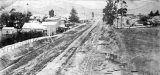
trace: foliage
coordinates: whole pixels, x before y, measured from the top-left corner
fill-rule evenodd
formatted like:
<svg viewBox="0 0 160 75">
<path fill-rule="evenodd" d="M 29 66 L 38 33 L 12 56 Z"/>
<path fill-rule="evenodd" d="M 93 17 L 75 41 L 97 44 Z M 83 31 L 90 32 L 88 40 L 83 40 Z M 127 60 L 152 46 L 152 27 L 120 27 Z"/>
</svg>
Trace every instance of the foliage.
<svg viewBox="0 0 160 75">
<path fill-rule="evenodd" d="M 127 12 L 127 8 L 122 8 L 118 10 L 118 14 L 120 14 L 124 16 L 125 16 Z"/>
<path fill-rule="evenodd" d="M 159 16 L 160 15 L 158 10 L 157 10 L 154 15 L 155 16 Z"/>
<path fill-rule="evenodd" d="M 112 25 L 113 23 L 113 21 L 116 17 L 115 16 L 117 8 L 115 6 L 113 2 L 113 0 L 108 0 L 107 2 L 107 6 L 103 9 L 104 17 L 103 15 L 103 20 L 107 22 L 107 23 Z"/>
<path fill-rule="evenodd" d="M 53 8 L 50 12 L 49 10 L 49 15 L 50 17 L 54 17 L 54 11 Z"/>
<path fill-rule="evenodd" d="M 10 17 L 8 13 L 2 13 L 0 18 L 2 26 L 3 25 L 7 25 L 8 23 L 8 19 L 9 21 Z"/>
<path fill-rule="evenodd" d="M 154 16 L 154 14 L 152 10 L 149 15 L 150 17 Z"/>
<path fill-rule="evenodd" d="M 151 14 L 147 14 L 151 17 L 156 16 L 160 16 L 159 11 L 158 9 L 154 14 L 152 10 L 150 13 Z"/>
<path fill-rule="evenodd" d="M 124 1 L 116 1 L 120 4 L 121 8 L 117 10 L 119 11 L 116 13 L 123 15 L 121 16 L 125 16 L 127 12 L 127 5 L 126 1 L 122 0 Z"/>
<path fill-rule="evenodd" d="M 146 16 L 141 16 L 140 19 L 140 21 L 147 21 L 148 17 Z"/>
<path fill-rule="evenodd" d="M 94 12 L 92 12 L 92 17 L 94 17 Z"/>
<path fill-rule="evenodd" d="M 2 38 L 0 47 L 4 47 L 4 46 L 13 44 L 19 42 L 33 38 L 40 37 L 44 36 L 43 35 L 43 33 L 41 32 L 32 31 L 28 32 L 23 32 L 19 31 L 16 33 L 12 34 L 8 34 L 6 37 Z"/>
<path fill-rule="evenodd" d="M 13 12 L 17 10 L 14 8 L 13 7 L 10 11 L 11 14 Z"/>
<path fill-rule="evenodd" d="M 2 25 L 6 25 L 8 27 L 23 28 L 22 27 L 25 22 L 29 22 L 30 16 L 32 16 L 32 13 L 30 12 L 25 13 L 17 12 L 12 12 L 16 10 L 14 9 L 13 9 L 9 12 L 11 13 L 2 13 L 1 18 L 0 16 L 1 24 Z"/>
<path fill-rule="evenodd" d="M 77 13 L 75 9 L 73 7 L 70 14 L 72 15 L 69 17 L 69 21 L 72 22 L 79 22 L 79 16 L 78 18 Z"/>
</svg>

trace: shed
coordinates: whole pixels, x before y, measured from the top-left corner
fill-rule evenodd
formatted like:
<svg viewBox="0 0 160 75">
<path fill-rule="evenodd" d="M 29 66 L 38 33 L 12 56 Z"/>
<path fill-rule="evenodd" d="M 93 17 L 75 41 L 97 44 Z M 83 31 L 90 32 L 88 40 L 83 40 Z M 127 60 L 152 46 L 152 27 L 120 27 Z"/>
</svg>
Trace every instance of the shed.
<svg viewBox="0 0 160 75">
<path fill-rule="evenodd" d="M 16 29 L 13 27 L 3 27 L 2 30 L 2 34 L 11 34 L 16 32 Z"/>
</svg>

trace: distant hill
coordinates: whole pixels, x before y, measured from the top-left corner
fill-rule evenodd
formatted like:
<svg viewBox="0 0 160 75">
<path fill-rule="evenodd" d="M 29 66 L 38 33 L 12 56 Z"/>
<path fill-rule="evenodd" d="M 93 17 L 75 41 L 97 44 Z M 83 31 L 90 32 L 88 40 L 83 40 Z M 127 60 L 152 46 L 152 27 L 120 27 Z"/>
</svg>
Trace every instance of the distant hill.
<svg viewBox="0 0 160 75">
<path fill-rule="evenodd" d="M 68 17 L 70 14 L 72 7 L 73 7 L 77 10 L 78 14 L 78 16 L 83 17 L 91 17 L 91 13 L 94 12 L 96 13 L 94 14 L 102 15 L 102 9 L 90 9 L 85 7 L 81 5 L 76 4 L 62 1 L 63 0 L 46 0 L 48 1 L 42 0 L 17 0 L 15 3 L 6 8 L 7 11 L 9 11 L 13 8 L 14 8 L 18 11 L 22 12 L 26 12 L 27 10 L 32 12 L 33 14 L 38 15 L 43 15 L 48 14 L 48 11 L 52 9 L 54 10 L 56 15 L 59 16 L 59 15 L 62 16 Z M 145 14 L 149 14 L 151 10 L 152 11 L 155 12 L 156 10 L 160 10 L 160 2 L 155 0 L 143 1 L 145 2 L 141 1 L 140 2 L 130 1 L 128 0 L 127 5 L 128 3 L 128 14 L 140 14 L 138 13 Z M 28 7 L 27 5 L 28 2 Z"/>
<path fill-rule="evenodd" d="M 50 0 L 46 1 L 42 0 L 38 1 L 34 0 L 36 1 L 31 0 L 33 1 L 25 0 L 27 1 L 23 0 L 25 1 L 18 0 L 16 3 L 6 8 L 7 11 L 9 11 L 13 8 L 15 8 L 17 12 L 18 11 L 22 12 L 31 11 L 33 14 L 38 15 L 43 15 L 48 14 L 48 11 L 52 9 L 55 11 L 55 15 L 66 16 L 66 17 L 70 15 L 71 10 L 73 7 L 77 10 L 78 16 L 83 17 L 87 17 L 91 16 L 91 12 L 100 13 L 98 12 L 102 10 L 96 10 L 87 8 L 83 6 L 72 3 L 62 2 L 64 1 Z"/>
<path fill-rule="evenodd" d="M 134 5 L 135 7 L 136 8 L 130 9 L 128 9 L 128 13 L 131 14 L 140 14 L 138 13 L 145 14 L 149 14 L 151 11 L 156 12 L 158 9 L 160 12 L 160 2 L 158 1 L 151 1 L 147 3 L 142 6 L 138 7 L 135 6 L 139 6 L 138 5 Z M 140 3 L 139 2 L 139 4 L 140 4 Z M 129 5 L 128 4 L 128 6 L 129 6 Z"/>
</svg>

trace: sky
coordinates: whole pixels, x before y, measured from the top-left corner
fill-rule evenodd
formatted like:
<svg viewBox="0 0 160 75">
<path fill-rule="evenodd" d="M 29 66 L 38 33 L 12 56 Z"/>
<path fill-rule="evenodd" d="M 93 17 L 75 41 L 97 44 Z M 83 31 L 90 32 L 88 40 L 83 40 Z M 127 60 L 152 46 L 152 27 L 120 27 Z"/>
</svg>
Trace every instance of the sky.
<svg viewBox="0 0 160 75">
<path fill-rule="evenodd" d="M 84 6 L 85 7 L 92 9 L 103 9 L 106 5 L 106 3 L 107 5 L 106 0 L 52 0 L 55 1 L 59 1 L 72 3 Z M 128 4 L 128 6 L 132 7 L 130 8 L 138 7 L 140 5 L 140 6 L 148 2 L 153 1 L 160 1 L 158 0 L 125 0 Z M 13 3 L 11 2 L 18 1 L 43 1 L 41 0 L 0 0 L 0 7 L 3 5 L 8 6 L 6 5 L 10 5 Z M 133 7 L 134 4 L 140 4 L 137 6 L 135 6 Z M 44 0 L 47 1 L 51 1 L 49 0 Z"/>
<path fill-rule="evenodd" d="M 45 7 L 49 6 L 54 5 L 61 8 L 62 7 L 67 7 L 63 4 L 60 5 L 55 3 L 55 1 L 60 2 L 64 2 L 71 3 L 83 6 L 84 7 L 91 9 L 104 9 L 106 5 L 107 5 L 106 0 L 0 0 L 0 9 L 2 5 L 5 6 L 9 6 L 16 1 L 21 1 L 21 3 L 20 2 L 16 4 L 19 5 L 20 5 L 20 7 L 25 6 L 23 5 L 27 5 L 23 2 L 22 1 L 28 1 L 33 4 L 35 3 L 35 4 L 34 8 L 38 10 L 40 10 L 38 9 L 42 6 Z M 132 11 L 131 12 L 131 13 L 135 10 L 134 9 L 140 8 L 146 5 L 148 5 L 152 3 L 154 1 L 159 2 L 160 0 L 124 0 L 127 2 L 128 8 L 129 10 L 134 10 Z M 152 9 L 155 7 L 149 7 L 146 9 L 150 8 L 149 10 L 144 10 L 147 11 L 151 11 L 150 9 Z M 49 8 L 47 8 L 45 9 L 49 10 Z M 145 12 L 147 13 L 149 12 Z"/>
<path fill-rule="evenodd" d="M 74 4 L 82 5 L 83 6 L 91 9 L 103 9 L 106 6 L 107 3 L 106 2 L 105 0 L 98 0 L 97 2 L 96 0 L 63 0 L 64 2 L 74 3 Z M 62 0 L 61 0 L 62 1 Z"/>
</svg>

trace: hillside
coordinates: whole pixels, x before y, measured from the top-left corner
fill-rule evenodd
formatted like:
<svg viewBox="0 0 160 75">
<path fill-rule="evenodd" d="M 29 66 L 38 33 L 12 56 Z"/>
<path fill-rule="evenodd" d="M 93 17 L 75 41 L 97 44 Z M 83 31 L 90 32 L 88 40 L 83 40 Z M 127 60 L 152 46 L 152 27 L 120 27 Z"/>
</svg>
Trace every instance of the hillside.
<svg viewBox="0 0 160 75">
<path fill-rule="evenodd" d="M 34 14 L 39 15 L 43 15 L 48 14 L 48 11 L 52 9 L 55 10 L 55 14 L 58 15 L 65 16 L 65 17 L 69 16 L 70 12 L 73 7 L 77 10 L 79 16 L 81 17 L 85 17 L 90 15 L 92 11 L 93 13 L 94 11 L 97 12 L 97 10 L 87 8 L 83 6 L 72 3 L 68 3 L 66 2 L 53 0 L 43 1 L 44 0 L 36 1 L 29 1 L 25 0 L 27 1 L 21 1 L 19 0 L 12 5 L 5 9 L 8 11 L 9 11 L 13 8 L 15 8 L 17 11 L 26 12 L 27 10 L 32 12 Z M 28 7 L 27 5 L 28 2 Z M 84 14 L 85 13 L 87 14 Z"/>
<path fill-rule="evenodd" d="M 137 3 L 132 3 L 132 6 L 130 2 L 128 5 L 129 6 L 128 13 L 131 14 L 140 14 L 138 13 L 145 14 L 149 14 L 151 11 L 156 12 L 158 9 L 160 12 L 160 10 L 159 6 L 160 8 L 160 2 L 158 1 L 147 1 L 149 2 Z M 134 8 L 133 9 L 133 7 L 134 7 Z"/>
</svg>

